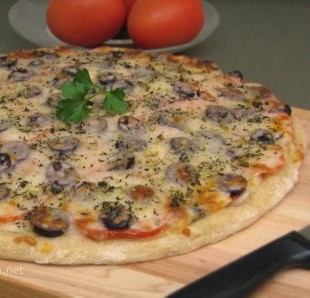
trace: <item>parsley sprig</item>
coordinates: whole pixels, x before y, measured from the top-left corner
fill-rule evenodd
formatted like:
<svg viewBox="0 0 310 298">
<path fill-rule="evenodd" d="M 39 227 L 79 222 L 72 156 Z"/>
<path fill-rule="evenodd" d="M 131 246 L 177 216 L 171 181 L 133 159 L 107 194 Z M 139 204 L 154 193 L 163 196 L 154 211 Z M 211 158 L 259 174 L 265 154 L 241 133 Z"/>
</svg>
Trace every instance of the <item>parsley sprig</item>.
<svg viewBox="0 0 310 298">
<path fill-rule="evenodd" d="M 101 94 L 104 95 L 103 102 L 102 104 L 104 109 L 109 112 L 120 114 L 124 114 L 128 108 L 128 102 L 124 101 L 125 94 L 123 89 L 118 88 L 114 90 L 109 91 L 99 85 L 93 83 L 87 69 L 84 68 L 77 71 L 72 81 L 64 83 L 59 87 L 63 94 L 64 99 L 60 101 L 57 106 L 56 116 L 60 120 L 66 123 L 72 122 L 77 123 L 88 117 L 92 104 L 91 98 Z"/>
</svg>

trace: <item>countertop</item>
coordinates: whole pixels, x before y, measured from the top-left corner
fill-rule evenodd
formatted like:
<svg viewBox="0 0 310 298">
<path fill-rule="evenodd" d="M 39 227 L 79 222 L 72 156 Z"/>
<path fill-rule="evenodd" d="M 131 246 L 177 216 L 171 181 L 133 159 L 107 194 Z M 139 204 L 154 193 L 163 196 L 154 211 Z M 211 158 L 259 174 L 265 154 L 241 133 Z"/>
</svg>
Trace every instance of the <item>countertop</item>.
<svg viewBox="0 0 310 298">
<path fill-rule="evenodd" d="M 244 75 L 245 79 L 261 83 L 273 91 L 282 101 L 299 108 L 310 109 L 310 0 L 208 0 L 218 10 L 220 17 L 220 25 L 214 34 L 202 43 L 183 52 L 188 55 L 214 61 L 225 71 L 240 70 Z M 0 53 L 21 49 L 30 49 L 38 46 L 27 41 L 14 32 L 8 21 L 7 15 L 10 8 L 17 0 L 1 0 L 0 5 Z"/>
</svg>

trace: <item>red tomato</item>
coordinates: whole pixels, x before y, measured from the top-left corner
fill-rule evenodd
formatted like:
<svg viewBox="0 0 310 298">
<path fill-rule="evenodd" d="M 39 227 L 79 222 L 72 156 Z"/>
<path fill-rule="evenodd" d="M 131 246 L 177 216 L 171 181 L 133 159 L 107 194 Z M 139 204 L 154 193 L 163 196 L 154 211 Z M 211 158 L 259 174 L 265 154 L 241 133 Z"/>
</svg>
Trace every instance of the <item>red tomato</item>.
<svg viewBox="0 0 310 298">
<path fill-rule="evenodd" d="M 86 236 L 90 238 L 95 240 L 100 241 L 108 239 L 138 239 L 152 237 L 157 235 L 163 232 L 168 229 L 168 225 L 164 224 L 156 228 L 148 230 L 134 229 L 106 230 L 108 229 L 94 229 L 87 226 L 94 221 L 92 218 L 82 218 L 75 221 L 76 227 Z"/>
<path fill-rule="evenodd" d="M 71 44 L 81 46 L 93 46 L 98 45 L 115 36 L 124 24 L 126 17 L 126 10 L 123 0 L 50 0 L 47 9 L 47 22 L 51 31 L 55 36 L 64 41 Z"/>
<path fill-rule="evenodd" d="M 137 0 L 123 0 L 124 3 L 127 11 L 129 14 L 129 12 L 131 9 L 133 5 L 136 1 Z"/>
<path fill-rule="evenodd" d="M 204 17 L 202 4 L 202 0 L 137 0 L 131 10 L 127 22 L 127 27 L 129 34 L 136 44 L 143 48 L 157 48 L 170 46 L 184 43 L 190 41 L 198 34 L 202 27 L 204 22 Z"/>
</svg>

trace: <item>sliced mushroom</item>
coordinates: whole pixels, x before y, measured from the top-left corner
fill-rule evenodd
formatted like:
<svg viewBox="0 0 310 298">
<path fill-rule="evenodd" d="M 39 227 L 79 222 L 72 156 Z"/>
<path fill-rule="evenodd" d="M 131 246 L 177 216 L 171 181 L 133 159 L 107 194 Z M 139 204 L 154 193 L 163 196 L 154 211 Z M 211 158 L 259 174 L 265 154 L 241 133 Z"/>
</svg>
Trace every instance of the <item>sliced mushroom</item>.
<svg viewBox="0 0 310 298">
<path fill-rule="evenodd" d="M 198 177 L 198 175 L 194 168 L 191 165 L 179 163 L 174 163 L 170 165 L 169 165 L 166 170 L 165 175 L 168 180 L 174 183 L 178 184 L 182 186 L 190 184 L 196 184 Z"/>
<path fill-rule="evenodd" d="M 24 68 L 18 68 L 14 70 L 8 75 L 9 80 L 16 82 L 23 81 L 25 81 L 29 79 L 36 74 L 35 71 Z"/>
<path fill-rule="evenodd" d="M 229 193 L 232 197 L 240 196 L 246 189 L 247 185 L 247 180 L 242 176 L 237 174 L 229 173 L 218 178 L 218 186 L 221 191 Z"/>
<path fill-rule="evenodd" d="M 33 228 L 34 232 L 41 236 L 50 237 L 57 237 L 63 235 L 69 227 L 69 219 L 65 212 L 59 209 L 53 208 L 39 208 L 31 213 L 30 218 Z"/>
<path fill-rule="evenodd" d="M 135 185 L 130 189 L 129 194 L 131 198 L 137 201 L 143 201 L 147 200 L 153 196 L 154 195 L 154 191 L 150 186 L 142 185 Z"/>
<path fill-rule="evenodd" d="M 142 128 L 142 122 L 136 118 L 132 116 L 125 116 L 127 115 L 119 117 L 118 122 L 118 127 L 122 130 L 128 132 L 137 132 L 141 130 Z"/>
<path fill-rule="evenodd" d="M 79 126 L 79 128 L 81 132 L 92 133 L 100 133 L 104 132 L 107 128 L 107 120 L 103 117 L 99 117 L 95 118 L 89 118 L 83 121 Z"/>
<path fill-rule="evenodd" d="M 7 130 L 12 124 L 12 122 L 8 119 L 1 119 L 0 122 L 0 132 Z"/>
<path fill-rule="evenodd" d="M 272 133 L 266 130 L 262 129 L 257 129 L 253 131 L 250 136 L 250 140 L 255 142 L 261 145 L 270 145 L 275 143 L 274 137 L 273 137 Z"/>
<path fill-rule="evenodd" d="M 133 168 L 135 163 L 135 158 L 133 154 L 128 152 L 126 152 L 126 153 L 119 157 L 114 158 L 110 163 L 109 171 L 110 170 L 125 170 Z"/>
<path fill-rule="evenodd" d="M 61 186 L 65 186 L 72 185 L 76 182 L 77 173 L 73 166 L 69 164 L 64 162 L 57 161 L 50 164 L 47 169 L 46 174 L 47 179 L 50 184 L 55 184 L 55 183 Z"/>
<path fill-rule="evenodd" d="M 73 194 L 74 199 L 78 200 L 85 201 L 89 199 L 91 195 L 97 188 L 96 184 L 89 182 L 84 181 L 75 187 Z"/>
<path fill-rule="evenodd" d="M 117 149 L 120 151 L 125 151 L 138 152 L 143 151 L 145 150 L 147 146 L 147 142 L 141 139 L 134 136 L 129 136 L 131 137 L 123 137 L 118 139 L 115 144 L 116 149 Z"/>
<path fill-rule="evenodd" d="M 51 119 L 49 115 L 37 112 L 33 114 L 29 116 L 28 115 L 27 121 L 27 125 L 28 125 L 33 128 L 43 128 L 49 126 L 51 122 Z"/>
<path fill-rule="evenodd" d="M 183 99 L 190 99 L 194 97 L 195 95 L 195 91 L 191 85 L 183 83 L 184 84 L 180 84 L 174 87 L 174 89 L 178 96 Z"/>
<path fill-rule="evenodd" d="M 235 119 L 233 114 L 231 110 L 223 106 L 219 105 L 211 105 L 210 107 L 209 105 L 205 113 L 207 119 L 208 119 L 214 122 L 221 123 L 230 123 L 234 121 Z"/>
<path fill-rule="evenodd" d="M 0 201 L 6 199 L 9 195 L 11 191 L 7 186 L 5 183 L 0 183 Z M 1 164 L 0 166 L 0 173 L 1 171 Z"/>
<path fill-rule="evenodd" d="M 27 158 L 29 155 L 30 154 L 30 150 L 28 146 L 25 142 L 21 141 L 10 141 L 2 146 L 0 150 L 1 153 L 9 155 L 10 159 L 13 164 L 17 161 L 23 160 Z"/>
<path fill-rule="evenodd" d="M 9 169 L 11 168 L 12 164 L 12 162 L 10 156 L 6 153 L 0 153 L 0 173 L 4 172 Z"/>
<path fill-rule="evenodd" d="M 65 136 L 63 137 L 59 137 L 52 140 L 49 144 L 49 148 L 52 150 L 57 151 L 61 154 L 67 154 L 71 153 L 77 148 L 79 144 L 79 140 L 76 137 L 72 136 Z"/>
<path fill-rule="evenodd" d="M 106 228 L 109 229 L 115 230 L 122 229 L 128 229 L 132 223 L 133 221 L 133 216 L 131 212 L 128 208 L 108 202 L 104 202 L 103 205 L 103 211 L 100 215 L 99 218 Z"/>
</svg>

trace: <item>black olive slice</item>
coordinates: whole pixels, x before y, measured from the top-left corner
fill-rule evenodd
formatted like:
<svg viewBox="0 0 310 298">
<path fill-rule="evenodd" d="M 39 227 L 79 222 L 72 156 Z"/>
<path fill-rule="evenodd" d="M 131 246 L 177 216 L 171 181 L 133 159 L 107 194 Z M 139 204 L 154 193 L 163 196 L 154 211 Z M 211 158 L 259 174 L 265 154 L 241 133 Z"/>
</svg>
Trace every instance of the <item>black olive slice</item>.
<svg viewBox="0 0 310 298">
<path fill-rule="evenodd" d="M 102 73 L 97 76 L 97 79 L 99 83 L 107 89 L 110 90 L 112 89 L 112 87 L 116 80 L 116 75 L 110 72 L 106 73 Z"/>
<path fill-rule="evenodd" d="M 38 112 L 29 116 L 27 120 L 27 123 L 30 127 L 35 128 L 41 128 L 46 127 L 51 123 L 51 119 L 49 115 L 45 114 L 43 114 Z"/>
<path fill-rule="evenodd" d="M 173 152 L 180 153 L 185 152 L 191 149 L 192 147 L 192 143 L 188 138 L 184 137 L 176 137 L 178 138 L 174 138 L 170 139 L 170 147 L 175 151 Z"/>
<path fill-rule="evenodd" d="M 64 136 L 66 137 L 61 137 L 53 139 L 49 144 L 49 148 L 52 150 L 57 151 L 62 154 L 68 154 L 72 152 L 77 148 L 79 144 L 79 140 L 75 137 L 71 136 Z"/>
<path fill-rule="evenodd" d="M 69 164 L 64 162 L 56 161 L 49 165 L 47 169 L 46 174 L 47 179 L 50 184 L 55 184 L 55 183 L 61 186 L 73 185 L 75 183 L 77 174 L 75 169 Z"/>
<path fill-rule="evenodd" d="M 65 74 L 73 78 L 78 70 L 78 67 L 74 66 L 68 66 L 66 67 L 65 67 L 61 69 L 61 73 Z"/>
<path fill-rule="evenodd" d="M 188 84 L 182 83 L 184 84 L 180 84 L 176 86 L 175 86 L 174 90 L 178 96 L 182 99 L 190 99 L 194 97 L 195 95 L 195 90 Z"/>
<path fill-rule="evenodd" d="M 6 119 L 1 119 L 0 122 L 0 132 L 7 130 L 12 124 L 10 120 Z"/>
<path fill-rule="evenodd" d="M 183 129 L 186 123 L 186 119 L 182 114 L 178 113 L 173 113 L 173 111 L 167 110 L 163 110 L 158 113 L 158 117 L 157 120 L 158 124 L 165 125 L 179 129 Z"/>
<path fill-rule="evenodd" d="M 285 104 L 279 103 L 279 104 L 272 108 L 271 107 L 271 112 L 277 112 L 275 113 L 281 112 L 286 114 L 290 116 L 292 115 L 292 111 L 291 107 L 287 104 Z"/>
<path fill-rule="evenodd" d="M 285 113 L 290 116 L 292 115 L 292 111 L 291 107 L 287 104 L 285 104 L 283 109 L 284 113 Z"/>
<path fill-rule="evenodd" d="M 16 65 L 17 61 L 17 59 L 15 58 L 10 58 L 9 56 L 5 55 L 0 55 L 0 68 L 9 68 Z"/>
<path fill-rule="evenodd" d="M 242 72 L 238 70 L 235 70 L 228 73 L 231 77 L 232 76 L 238 78 L 239 80 L 243 80 L 243 76 Z"/>
<path fill-rule="evenodd" d="M 97 187 L 97 185 L 93 183 L 84 181 L 75 187 L 73 194 L 74 199 L 83 201 L 88 200 L 93 192 L 96 191 Z"/>
<path fill-rule="evenodd" d="M 232 111 L 229 109 L 223 106 L 217 105 L 212 105 L 207 107 L 205 114 L 207 119 L 208 119 L 214 122 L 221 123 L 229 123 L 234 121 L 235 119 Z"/>
<path fill-rule="evenodd" d="M 39 208 L 31 213 L 30 219 L 33 226 L 34 232 L 41 236 L 50 237 L 57 237 L 63 235 L 69 226 L 69 219 L 65 212 L 59 209 L 53 208 Z"/>
<path fill-rule="evenodd" d="M 0 201 L 7 198 L 9 195 L 11 191 L 7 186 L 5 183 L 0 183 Z M 1 173 L 1 168 L 0 171 Z"/>
<path fill-rule="evenodd" d="M 30 154 L 30 150 L 28 146 L 25 142 L 21 141 L 9 141 L 9 142 L 5 144 L 1 147 L 0 152 L 9 155 L 11 161 L 14 162 L 26 159 L 29 155 Z"/>
<path fill-rule="evenodd" d="M 31 70 L 23 68 L 18 68 L 14 70 L 9 74 L 9 80 L 16 82 L 23 81 L 25 81 L 29 79 L 36 74 L 33 70 Z"/>
<path fill-rule="evenodd" d="M 0 153 L 0 173 L 5 171 L 11 167 L 12 166 L 12 162 L 9 155 L 6 153 Z"/>
<path fill-rule="evenodd" d="M 263 129 L 257 129 L 253 131 L 250 136 L 250 140 L 255 142 L 261 145 L 270 145 L 275 143 L 274 138 L 271 132 L 268 131 Z"/>
<path fill-rule="evenodd" d="M 52 183 L 51 186 L 51 192 L 55 195 L 59 194 L 60 193 L 64 190 L 64 186 L 60 185 L 56 182 L 54 183 Z"/>
<path fill-rule="evenodd" d="M 116 142 L 114 147 L 120 151 L 124 151 L 139 152 L 145 150 L 147 146 L 147 142 L 139 138 L 132 136 L 131 137 L 127 137 L 119 138 Z"/>
<path fill-rule="evenodd" d="M 26 88 L 25 88 L 22 93 L 22 95 L 26 98 L 30 98 L 35 97 L 41 94 L 42 94 L 42 89 L 40 87 L 34 86 L 30 86 Z"/>
<path fill-rule="evenodd" d="M 53 94 L 52 94 L 48 97 L 46 102 L 48 106 L 49 106 L 53 108 L 57 107 L 57 106 L 59 102 L 62 98 L 62 97 L 61 93 L 55 93 Z"/>
<path fill-rule="evenodd" d="M 247 180 L 242 176 L 237 174 L 229 173 L 218 178 L 218 185 L 219 189 L 225 192 L 227 192 L 233 197 L 239 196 L 240 195 L 246 190 L 247 184 Z"/>
<path fill-rule="evenodd" d="M 119 157 L 117 157 L 113 160 L 111 161 L 110 165 L 109 170 L 125 170 L 133 168 L 135 163 L 135 158 L 133 154 L 128 152 L 126 152 L 126 153 Z"/>
<path fill-rule="evenodd" d="M 42 66 L 40 65 L 44 64 L 44 60 L 40 58 L 36 59 L 35 59 L 29 62 L 28 65 L 30 67 L 36 68 L 37 67 Z"/>
<path fill-rule="evenodd" d="M 126 79 L 119 79 L 114 82 L 112 87 L 113 89 L 114 90 L 120 88 L 123 90 L 124 90 L 125 94 L 128 95 L 132 92 L 134 88 L 134 84 L 130 81 Z"/>
<path fill-rule="evenodd" d="M 178 184 L 182 186 L 190 184 L 194 184 L 197 182 L 198 176 L 197 172 L 195 170 L 191 165 L 179 163 L 173 163 L 167 167 L 165 174 L 167 179 L 172 182 Z"/>
<path fill-rule="evenodd" d="M 103 211 L 100 215 L 99 218 L 106 228 L 109 229 L 115 230 L 120 229 L 128 229 L 132 223 L 133 219 L 133 216 L 131 212 L 128 208 L 108 202 L 104 202 L 103 205 Z"/>
<path fill-rule="evenodd" d="M 136 118 L 132 116 L 121 116 L 118 120 L 118 127 L 122 130 L 128 132 L 136 132 L 141 130 L 142 126 L 142 125 L 141 121 Z"/>
<path fill-rule="evenodd" d="M 101 133 L 107 130 L 107 120 L 103 117 L 98 117 L 96 118 L 89 118 L 83 121 L 79 127 L 79 128 L 81 132 L 92 133 Z"/>
<path fill-rule="evenodd" d="M 150 198 L 154 195 L 154 191 L 150 186 L 142 185 L 135 185 L 130 189 L 129 194 L 131 198 L 137 201 L 145 201 Z"/>
</svg>

